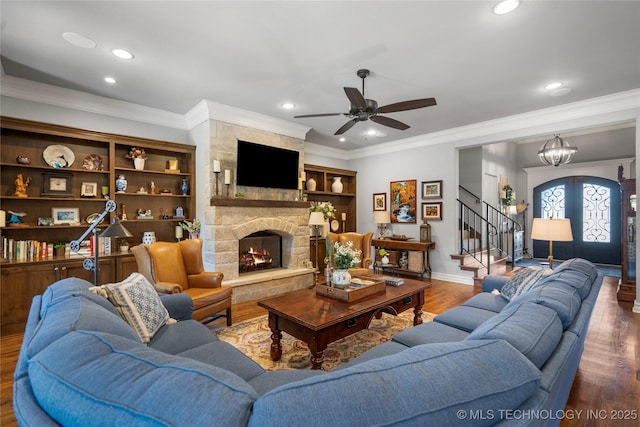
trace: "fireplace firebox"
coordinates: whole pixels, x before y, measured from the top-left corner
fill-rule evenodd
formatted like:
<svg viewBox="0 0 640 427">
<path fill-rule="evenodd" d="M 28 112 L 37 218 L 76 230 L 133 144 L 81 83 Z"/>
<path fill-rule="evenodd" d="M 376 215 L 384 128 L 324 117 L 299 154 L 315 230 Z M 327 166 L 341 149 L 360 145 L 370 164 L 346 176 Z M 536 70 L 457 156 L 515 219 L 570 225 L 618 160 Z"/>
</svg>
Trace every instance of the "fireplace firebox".
<svg viewBox="0 0 640 427">
<path fill-rule="evenodd" d="M 251 234 L 239 240 L 239 273 L 247 273 L 277 268 L 282 268 L 282 239 L 280 235 L 276 233 L 268 231 L 261 231 Z"/>
</svg>

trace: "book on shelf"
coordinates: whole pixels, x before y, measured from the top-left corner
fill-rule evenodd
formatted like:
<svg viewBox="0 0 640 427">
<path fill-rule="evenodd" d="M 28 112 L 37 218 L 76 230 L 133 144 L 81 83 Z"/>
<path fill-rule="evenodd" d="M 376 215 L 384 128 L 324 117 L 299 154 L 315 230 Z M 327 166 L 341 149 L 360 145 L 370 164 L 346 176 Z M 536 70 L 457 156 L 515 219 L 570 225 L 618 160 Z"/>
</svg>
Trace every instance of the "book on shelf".
<svg viewBox="0 0 640 427">
<path fill-rule="evenodd" d="M 382 276 L 380 279 L 385 281 L 386 284 L 393 286 L 399 286 L 403 284 L 404 284 L 404 280 L 402 278 L 390 276 Z"/>
</svg>

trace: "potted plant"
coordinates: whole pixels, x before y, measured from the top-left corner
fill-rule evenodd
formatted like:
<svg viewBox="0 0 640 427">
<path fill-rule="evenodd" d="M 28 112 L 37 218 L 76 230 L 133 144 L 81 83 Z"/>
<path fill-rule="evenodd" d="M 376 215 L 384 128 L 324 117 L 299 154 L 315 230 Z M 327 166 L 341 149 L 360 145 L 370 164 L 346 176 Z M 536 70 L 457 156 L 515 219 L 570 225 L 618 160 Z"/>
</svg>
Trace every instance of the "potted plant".
<svg viewBox="0 0 640 427">
<path fill-rule="evenodd" d="M 383 248 L 382 247 L 379 251 L 379 255 L 381 256 L 381 261 L 382 265 L 386 265 L 389 264 L 389 259 L 387 251 Z"/>
<path fill-rule="evenodd" d="M 147 157 L 145 150 L 143 148 L 131 147 L 129 153 L 125 155 L 125 158 L 134 160 L 133 161 L 135 169 L 141 170 L 145 168 L 144 167 L 145 161 Z"/>
<path fill-rule="evenodd" d="M 357 265 L 361 260 L 361 250 L 353 249 L 353 241 L 348 241 L 344 246 L 338 242 L 335 242 L 334 247 L 334 253 L 333 257 L 334 261 L 334 270 L 332 276 L 332 284 L 338 288 L 344 288 L 349 286 L 351 278 L 348 269 Z"/>
<path fill-rule="evenodd" d="M 54 256 L 59 257 L 64 257 L 65 254 L 66 244 L 65 242 L 58 241 L 53 243 L 53 252 Z"/>
<path fill-rule="evenodd" d="M 201 228 L 201 224 L 199 220 L 197 219 L 192 220 L 194 221 L 185 220 L 180 224 L 182 228 L 188 232 L 189 234 L 189 239 L 194 239 L 199 237 L 199 235 Z"/>
<path fill-rule="evenodd" d="M 129 250 L 129 242 L 125 239 L 123 238 L 118 241 L 119 245 L 119 251 L 122 252 L 128 252 Z"/>
</svg>

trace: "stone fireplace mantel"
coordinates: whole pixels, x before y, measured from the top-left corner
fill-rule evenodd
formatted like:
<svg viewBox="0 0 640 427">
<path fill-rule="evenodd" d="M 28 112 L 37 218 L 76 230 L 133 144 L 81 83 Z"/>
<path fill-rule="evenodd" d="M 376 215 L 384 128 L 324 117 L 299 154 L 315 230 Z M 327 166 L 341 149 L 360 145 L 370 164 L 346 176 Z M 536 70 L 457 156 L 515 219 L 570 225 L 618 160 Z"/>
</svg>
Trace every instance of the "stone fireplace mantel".
<svg viewBox="0 0 640 427">
<path fill-rule="evenodd" d="M 299 201 L 277 200 L 250 199 L 238 198 L 223 198 L 215 197 L 210 200 L 210 206 L 244 207 L 269 207 L 292 208 L 309 208 L 310 204 L 309 202 Z"/>
</svg>

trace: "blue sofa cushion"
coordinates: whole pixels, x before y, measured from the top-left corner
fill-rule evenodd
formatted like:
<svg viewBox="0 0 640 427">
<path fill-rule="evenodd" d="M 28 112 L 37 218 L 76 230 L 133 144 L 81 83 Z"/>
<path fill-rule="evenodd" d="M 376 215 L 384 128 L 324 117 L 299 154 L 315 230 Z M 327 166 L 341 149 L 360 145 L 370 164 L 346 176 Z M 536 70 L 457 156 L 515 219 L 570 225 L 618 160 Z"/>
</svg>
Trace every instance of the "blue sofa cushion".
<svg viewBox="0 0 640 427">
<path fill-rule="evenodd" d="M 500 295 L 498 295 L 488 292 L 483 292 L 473 296 L 462 305 L 472 307 L 480 308 L 486 310 L 492 311 L 498 313 L 508 304 L 508 301 Z"/>
<path fill-rule="evenodd" d="M 76 278 L 67 278 L 52 284 L 43 294 L 40 309 L 40 320 L 35 328 L 31 337 L 26 337 L 28 358 L 36 354 L 51 343 L 70 332 L 76 330 L 88 330 L 112 333 L 127 338 L 140 341 L 135 332 L 120 316 L 109 302 L 101 296 L 95 295 L 88 291 L 92 283 Z M 102 302 L 96 304 L 96 299 Z"/>
<path fill-rule="evenodd" d="M 571 325 L 581 306 L 582 300 L 577 290 L 571 286 L 561 282 L 551 280 L 537 286 L 528 292 L 523 294 L 511 301 L 511 303 L 520 303 L 528 301 L 543 305 L 554 310 L 558 313 L 564 329 L 566 329 Z"/>
<path fill-rule="evenodd" d="M 472 331 L 487 320 L 496 315 L 496 312 L 473 307 L 462 306 L 458 306 L 442 313 L 434 318 L 434 322 L 441 323 L 468 332 Z"/>
<path fill-rule="evenodd" d="M 558 272 L 557 272 L 538 283 L 539 286 L 552 281 L 557 282 L 561 282 L 576 289 L 582 299 L 586 298 L 590 291 L 592 285 L 594 281 L 591 276 L 578 270 L 568 268 Z"/>
<path fill-rule="evenodd" d="M 521 304 L 511 304 L 500 313 L 475 329 L 466 339 L 470 340 L 487 339 L 502 339 L 508 342 L 517 349 L 539 368 L 541 368 L 556 348 L 562 336 L 563 330 L 558 314 L 552 309 L 533 303 L 525 302 Z"/>
<path fill-rule="evenodd" d="M 393 336 L 392 341 L 402 344 L 407 347 L 411 347 L 419 345 L 432 343 L 455 342 L 465 339 L 470 333 L 438 322 L 428 322 L 407 329 Z"/>
<path fill-rule="evenodd" d="M 295 369 L 288 369 L 284 370 L 278 370 L 265 372 L 248 382 L 259 395 L 265 394 L 267 392 L 282 385 L 312 377 L 327 374 L 321 370 Z"/>
<path fill-rule="evenodd" d="M 526 267 L 516 272 L 514 275 L 509 278 L 500 291 L 500 295 L 504 298 L 509 301 L 531 289 L 534 285 L 544 277 L 552 273 L 552 270 L 548 269 L 543 269 L 539 267 Z"/>
<path fill-rule="evenodd" d="M 179 322 L 161 327 L 148 344 L 148 346 L 157 350 L 170 354 L 177 354 L 212 342 L 219 341 L 218 337 L 203 324 L 192 319 Z M 184 294 L 175 294 L 178 295 L 186 295 Z"/>
<path fill-rule="evenodd" d="M 216 341 L 182 352 L 177 355 L 195 360 L 224 369 L 235 373 L 244 380 L 248 381 L 264 373 L 264 369 L 254 361 L 245 355 L 239 350 L 228 343 L 223 341 Z"/>
<path fill-rule="evenodd" d="M 105 333 L 81 331 L 70 333 L 52 344 L 29 361 L 29 374 L 34 393 L 41 407 L 61 425 L 94 425 L 98 419 L 108 423 L 133 426 L 162 425 L 200 425 L 205 420 L 212 426 L 245 425 L 248 421 L 252 405 L 257 396 L 255 392 L 247 383 L 231 372 L 192 360 L 158 352 L 135 341 Z M 82 349 L 76 352 L 68 349 Z"/>
<path fill-rule="evenodd" d="M 595 265 L 589 261 L 581 258 L 574 258 L 569 260 L 565 261 L 557 267 L 553 272 L 557 274 L 565 270 L 573 270 L 582 272 L 590 278 L 592 283 L 598 275 L 597 269 Z"/>
<path fill-rule="evenodd" d="M 261 396 L 255 403 L 249 425 L 254 427 L 281 426 L 338 426 L 403 425 L 426 426 L 461 425 L 460 411 L 481 411 L 498 415 L 500 410 L 515 409 L 538 389 L 541 373 L 532 363 L 504 340 L 478 340 L 416 346 L 396 354 L 371 360 L 345 369 L 338 369 L 326 374 L 281 386 Z M 477 425 L 495 424 L 496 419 L 476 420 Z"/>
</svg>

